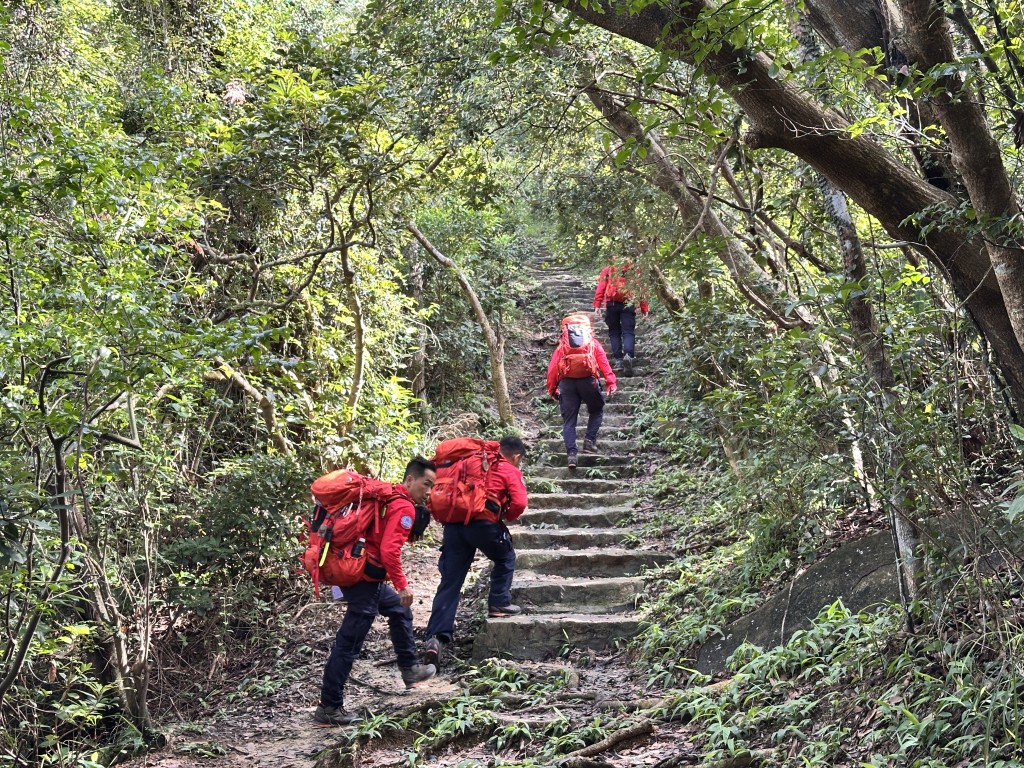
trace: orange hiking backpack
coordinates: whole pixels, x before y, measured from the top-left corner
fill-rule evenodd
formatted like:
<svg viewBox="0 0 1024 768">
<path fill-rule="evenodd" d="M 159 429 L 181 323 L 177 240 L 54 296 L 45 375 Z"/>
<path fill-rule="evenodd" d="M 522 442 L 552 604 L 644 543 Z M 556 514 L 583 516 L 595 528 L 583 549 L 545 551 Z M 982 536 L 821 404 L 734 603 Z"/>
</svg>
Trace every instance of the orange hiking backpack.
<svg viewBox="0 0 1024 768">
<path fill-rule="evenodd" d="M 307 526 L 308 539 L 307 546 L 300 559 L 313 581 L 315 595 L 319 598 L 319 583 L 332 586 L 346 587 L 368 578 L 364 575 L 366 560 L 365 538 L 371 529 L 376 530 L 386 504 L 401 495 L 395 485 L 360 475 L 350 470 L 338 470 L 319 477 L 311 486 L 315 506 Z"/>
<path fill-rule="evenodd" d="M 559 366 L 559 378 L 580 378 L 595 377 L 599 374 L 594 348 L 594 335 L 589 316 L 585 314 L 573 314 L 565 317 L 561 324 L 561 335 L 559 345 L 562 351 L 562 355 Z"/>
<path fill-rule="evenodd" d="M 501 459 L 498 442 L 474 438 L 456 438 L 441 442 L 437 447 L 432 460 L 436 467 L 436 481 L 431 491 L 428 504 L 432 517 L 441 523 L 457 523 L 467 524 L 485 510 L 488 501 L 486 487 L 489 470 Z"/>
</svg>

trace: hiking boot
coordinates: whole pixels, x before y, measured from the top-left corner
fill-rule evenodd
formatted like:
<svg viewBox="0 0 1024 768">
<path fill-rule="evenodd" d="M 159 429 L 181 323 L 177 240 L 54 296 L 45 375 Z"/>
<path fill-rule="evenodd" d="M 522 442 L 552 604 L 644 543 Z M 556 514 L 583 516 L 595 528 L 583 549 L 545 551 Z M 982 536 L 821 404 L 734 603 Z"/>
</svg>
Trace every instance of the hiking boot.
<svg viewBox="0 0 1024 768">
<path fill-rule="evenodd" d="M 623 359 L 617 357 L 613 358 L 611 366 L 612 366 L 613 371 L 617 372 L 622 370 L 623 366 Z"/>
<path fill-rule="evenodd" d="M 583 450 L 588 453 L 595 453 L 598 449 L 596 440 L 585 439 Z"/>
<path fill-rule="evenodd" d="M 400 668 L 401 676 L 406 688 L 410 689 L 427 680 L 436 675 L 437 669 L 434 664 L 416 664 L 410 667 Z"/>
<path fill-rule="evenodd" d="M 635 358 L 630 355 L 626 355 L 623 360 L 625 372 L 627 376 L 632 377 L 634 373 L 634 364 Z"/>
<path fill-rule="evenodd" d="M 445 645 L 436 637 L 431 637 L 426 642 L 422 656 L 424 664 L 438 668 L 440 667 L 440 659 Z"/>
<path fill-rule="evenodd" d="M 488 613 L 488 618 L 500 618 L 518 615 L 522 613 L 522 608 L 519 606 L 514 604 L 510 604 L 500 608 L 490 607 Z"/>
<path fill-rule="evenodd" d="M 325 706 L 321 705 L 316 708 L 313 717 L 314 723 L 318 726 L 338 726 L 349 725 L 360 721 L 361 717 L 351 712 L 346 711 L 343 706 Z"/>
<path fill-rule="evenodd" d="M 572 450 L 567 452 L 567 466 L 570 468 L 576 468 L 578 464 L 578 455 L 576 450 Z"/>
</svg>

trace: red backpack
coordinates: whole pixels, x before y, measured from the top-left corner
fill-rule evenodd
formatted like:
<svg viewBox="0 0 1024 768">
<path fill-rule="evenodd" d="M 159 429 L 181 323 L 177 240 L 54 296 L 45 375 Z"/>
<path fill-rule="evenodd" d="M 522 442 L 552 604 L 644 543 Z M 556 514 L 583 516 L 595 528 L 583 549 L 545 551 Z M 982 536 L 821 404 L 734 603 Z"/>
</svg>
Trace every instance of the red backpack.
<svg viewBox="0 0 1024 768">
<path fill-rule="evenodd" d="M 624 275 L 618 274 L 613 270 L 609 275 L 608 284 L 606 288 L 605 297 L 606 301 L 628 302 L 632 297 L 632 293 L 628 287 L 628 280 Z"/>
<path fill-rule="evenodd" d="M 360 475 L 350 470 L 338 470 L 322 476 L 313 482 L 311 489 L 315 504 L 311 519 L 307 521 L 308 540 L 306 549 L 301 556 L 302 565 L 312 578 L 315 595 L 319 598 L 319 583 L 341 587 L 350 586 L 367 578 L 364 574 L 366 559 L 365 539 L 371 528 L 376 532 L 379 521 L 388 502 L 402 495 L 395 485 Z"/>
<path fill-rule="evenodd" d="M 589 316 L 584 314 L 574 314 L 565 317 L 561 324 L 561 335 L 559 345 L 562 351 L 562 355 L 559 366 L 559 378 L 580 378 L 595 377 L 599 374 L 594 348 L 594 336 Z"/>
<path fill-rule="evenodd" d="M 431 491 L 428 504 L 432 517 L 442 524 L 455 522 L 466 524 L 485 511 L 487 500 L 487 478 L 490 468 L 501 459 L 498 442 L 474 438 L 457 438 L 441 442 L 437 447 L 432 460 L 436 467 L 436 481 Z"/>
</svg>

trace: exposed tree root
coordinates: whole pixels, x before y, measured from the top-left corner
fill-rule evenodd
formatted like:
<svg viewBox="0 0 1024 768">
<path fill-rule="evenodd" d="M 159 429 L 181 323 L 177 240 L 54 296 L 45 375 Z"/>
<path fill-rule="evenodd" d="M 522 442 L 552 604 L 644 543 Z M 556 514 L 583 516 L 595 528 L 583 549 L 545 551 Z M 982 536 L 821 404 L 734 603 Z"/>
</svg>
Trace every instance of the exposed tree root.
<svg viewBox="0 0 1024 768">
<path fill-rule="evenodd" d="M 579 757 L 575 758 L 570 758 L 561 764 L 566 768 L 614 768 L 613 764 L 601 759 L 584 757 Z"/>
<path fill-rule="evenodd" d="M 696 766 L 700 768 L 744 768 L 764 764 L 771 764 L 778 756 L 777 750 L 769 749 L 759 749 L 719 760 L 707 762 L 701 762 L 699 755 L 691 754 L 678 754 L 665 759 L 655 764 L 654 768 L 681 768 L 685 766 Z"/>
<path fill-rule="evenodd" d="M 570 753 L 563 758 L 567 766 L 579 758 L 588 758 L 598 755 L 615 747 L 620 743 L 654 733 L 655 727 L 651 721 L 643 720 L 616 732 L 598 742 Z"/>
<path fill-rule="evenodd" d="M 590 701 L 595 701 L 598 695 L 592 692 L 572 691 L 562 691 L 545 695 L 545 702 Z M 520 706 L 535 700 L 537 697 L 529 697 L 519 694 L 513 694 L 509 693 L 496 696 L 497 700 L 508 706 Z"/>
</svg>

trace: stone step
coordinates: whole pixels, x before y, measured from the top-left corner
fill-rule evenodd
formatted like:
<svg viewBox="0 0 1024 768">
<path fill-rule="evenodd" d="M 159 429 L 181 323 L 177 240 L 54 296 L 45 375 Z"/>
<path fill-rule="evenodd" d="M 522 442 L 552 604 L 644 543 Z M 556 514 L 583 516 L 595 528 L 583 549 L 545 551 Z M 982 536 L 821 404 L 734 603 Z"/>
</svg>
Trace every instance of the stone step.
<svg viewBox="0 0 1024 768">
<path fill-rule="evenodd" d="M 624 479 L 581 478 L 569 477 L 558 479 L 532 477 L 528 476 L 525 481 L 531 497 L 548 493 L 564 493 L 568 494 L 587 493 L 610 493 L 621 492 L 625 489 L 630 488 L 635 484 Z M 555 486 L 549 489 L 542 487 L 552 482 Z"/>
<path fill-rule="evenodd" d="M 618 528 L 535 528 L 513 527 L 511 531 L 513 542 L 518 549 L 528 550 L 541 549 L 582 549 L 598 547 L 620 547 L 626 530 Z"/>
<path fill-rule="evenodd" d="M 631 400 L 634 395 L 648 391 L 648 383 L 646 378 L 641 376 L 627 376 L 621 372 L 616 375 L 617 383 L 617 393 L 609 398 L 613 401 L 617 398 L 625 395 L 629 395 Z"/>
<path fill-rule="evenodd" d="M 639 435 L 638 431 L 629 423 L 622 425 L 608 424 L 607 419 L 602 423 L 599 433 L 599 441 L 610 440 L 628 440 L 637 439 Z M 537 439 L 562 440 L 561 424 L 544 426 Z M 585 424 L 578 424 L 576 432 L 577 441 L 581 446 L 585 437 L 586 429 Z"/>
<path fill-rule="evenodd" d="M 612 480 L 623 479 L 635 476 L 640 469 L 632 464 L 613 466 L 585 466 L 572 469 L 564 466 L 544 465 L 531 462 L 529 469 L 530 475 L 534 477 L 556 481 L 567 479 L 595 480 Z"/>
<path fill-rule="evenodd" d="M 473 656 L 477 661 L 493 656 L 522 660 L 539 660 L 560 655 L 574 647 L 604 651 L 615 646 L 616 641 L 635 635 L 640 625 L 635 617 L 619 614 L 602 615 L 582 614 L 528 614 L 501 619 L 486 619 L 481 630 L 475 638 Z"/>
<path fill-rule="evenodd" d="M 550 526 L 555 529 L 562 529 L 582 527 L 603 528 L 617 525 L 631 514 L 633 508 L 624 506 L 586 509 L 536 509 L 530 508 L 521 519 L 524 526 Z"/>
<path fill-rule="evenodd" d="M 617 401 L 613 399 L 610 403 L 607 400 L 603 413 L 602 428 L 617 428 L 632 427 L 637 421 L 636 413 L 630 413 L 623 410 L 610 410 L 611 406 L 616 405 Z M 550 409 L 545 415 L 550 426 L 557 426 L 560 430 L 562 422 L 560 414 L 556 409 Z M 580 411 L 577 421 L 578 428 L 582 426 L 588 417 L 585 405 Z"/>
<path fill-rule="evenodd" d="M 536 494 L 529 499 L 529 508 L 537 510 L 546 509 L 562 509 L 570 507 L 584 509 L 624 506 L 634 498 L 632 493 L 628 492 L 606 493 L 552 493 Z"/>
<path fill-rule="evenodd" d="M 579 578 L 537 577 L 533 574 L 517 572 L 512 589 L 513 601 L 522 606 L 527 614 L 538 613 L 605 613 L 626 612 L 634 609 L 643 586 L 643 580 L 639 577 Z"/>
<path fill-rule="evenodd" d="M 517 552 L 516 568 L 539 573 L 559 575 L 567 577 L 578 576 L 610 577 L 639 574 L 643 569 L 665 563 L 670 559 L 667 554 L 648 550 L 636 550 L 620 548 L 603 548 L 605 549 L 553 551 L 549 550 L 521 550 Z"/>
<path fill-rule="evenodd" d="M 638 402 L 632 400 L 627 397 L 620 397 L 617 395 L 606 403 L 603 412 L 606 416 L 614 414 L 634 414 L 638 409 Z M 581 416 L 585 416 L 585 408 L 583 406 Z"/>
<path fill-rule="evenodd" d="M 578 468 L 603 467 L 627 467 L 633 461 L 633 457 L 618 455 L 578 453 Z M 547 464 L 553 466 L 567 467 L 567 456 L 563 445 L 558 452 L 544 452 L 540 458 Z"/>
<path fill-rule="evenodd" d="M 639 441 L 627 439 L 602 439 L 599 431 L 598 436 L 598 450 L 593 456 L 626 456 L 636 452 L 639 446 Z M 549 453 L 565 452 L 564 441 L 560 438 L 546 438 L 535 441 L 534 447 L 539 451 Z M 580 457 L 591 454 L 585 454 L 581 452 Z"/>
</svg>

